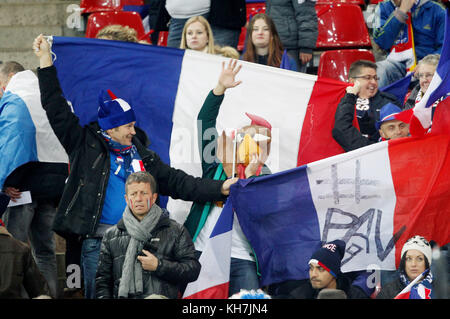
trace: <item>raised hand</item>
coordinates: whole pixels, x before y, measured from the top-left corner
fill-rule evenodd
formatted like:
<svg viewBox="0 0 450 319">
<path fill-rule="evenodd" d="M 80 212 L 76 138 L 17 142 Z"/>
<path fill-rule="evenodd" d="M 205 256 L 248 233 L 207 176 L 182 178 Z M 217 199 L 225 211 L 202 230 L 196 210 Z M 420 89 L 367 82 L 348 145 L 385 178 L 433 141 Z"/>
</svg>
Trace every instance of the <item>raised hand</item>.
<svg viewBox="0 0 450 319">
<path fill-rule="evenodd" d="M 216 95 L 221 95 L 229 88 L 233 88 L 237 86 L 243 82 L 241 81 L 236 81 L 235 78 L 237 74 L 241 69 L 242 65 L 237 66 L 237 60 L 229 60 L 228 67 L 225 67 L 225 60 L 222 64 L 222 71 L 219 77 L 218 83 L 216 87 L 214 88 L 213 93 Z"/>
<path fill-rule="evenodd" d="M 53 65 L 51 54 L 50 45 L 46 39 L 41 33 L 38 37 L 37 36 L 33 42 L 33 43 L 32 47 L 35 54 L 40 60 L 40 67 L 43 68 Z"/>
</svg>

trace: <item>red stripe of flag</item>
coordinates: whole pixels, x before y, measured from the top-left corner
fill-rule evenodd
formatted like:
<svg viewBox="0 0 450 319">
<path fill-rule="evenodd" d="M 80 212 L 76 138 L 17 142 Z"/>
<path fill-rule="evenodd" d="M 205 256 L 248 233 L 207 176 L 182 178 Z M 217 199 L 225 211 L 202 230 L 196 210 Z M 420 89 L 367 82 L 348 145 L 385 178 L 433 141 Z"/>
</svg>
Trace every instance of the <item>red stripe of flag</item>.
<svg viewBox="0 0 450 319">
<path fill-rule="evenodd" d="M 184 297 L 184 299 L 228 299 L 229 286 L 229 282 L 227 282 L 222 284 L 207 288 L 194 294 L 187 297 Z"/>
<path fill-rule="evenodd" d="M 345 88 L 350 84 L 339 81 L 326 78 L 318 78 L 314 85 L 312 93 L 309 101 L 304 119 L 301 133 L 297 164 L 299 166 L 315 161 L 339 154 L 344 152 L 342 148 L 334 139 L 331 132 L 334 125 L 334 116 L 337 106 L 342 98 L 345 94 Z"/>
<path fill-rule="evenodd" d="M 450 224 L 448 220 L 450 213 L 450 207 L 448 203 L 450 196 L 450 158 L 449 148 L 450 136 L 444 135 L 433 135 L 429 134 L 423 138 L 418 139 L 410 137 L 390 141 L 388 149 L 392 176 L 396 197 L 396 205 L 394 215 L 394 234 L 400 234 L 402 228 L 406 228 L 396 244 L 396 267 L 399 265 L 401 249 L 406 240 L 415 235 L 422 235 L 428 240 L 435 240 L 440 246 L 450 242 Z"/>
</svg>

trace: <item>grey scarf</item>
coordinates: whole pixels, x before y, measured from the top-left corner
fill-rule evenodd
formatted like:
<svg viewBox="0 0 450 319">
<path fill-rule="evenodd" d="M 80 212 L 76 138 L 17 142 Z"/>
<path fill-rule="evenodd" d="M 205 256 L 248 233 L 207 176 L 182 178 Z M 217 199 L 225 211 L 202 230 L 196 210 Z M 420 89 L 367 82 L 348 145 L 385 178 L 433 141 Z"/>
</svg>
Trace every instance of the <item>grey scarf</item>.
<svg viewBox="0 0 450 319">
<path fill-rule="evenodd" d="M 142 279 L 143 269 L 141 264 L 137 258 L 138 253 L 142 251 L 145 241 L 152 237 L 151 233 L 161 217 L 163 211 L 158 205 L 153 204 L 149 212 L 141 222 L 133 215 L 128 206 L 125 209 L 123 216 L 123 220 L 128 233 L 131 237 L 130 241 L 128 245 L 124 261 L 118 294 L 118 298 L 128 298 L 129 295 L 138 295 L 143 293 L 143 281 Z"/>
</svg>

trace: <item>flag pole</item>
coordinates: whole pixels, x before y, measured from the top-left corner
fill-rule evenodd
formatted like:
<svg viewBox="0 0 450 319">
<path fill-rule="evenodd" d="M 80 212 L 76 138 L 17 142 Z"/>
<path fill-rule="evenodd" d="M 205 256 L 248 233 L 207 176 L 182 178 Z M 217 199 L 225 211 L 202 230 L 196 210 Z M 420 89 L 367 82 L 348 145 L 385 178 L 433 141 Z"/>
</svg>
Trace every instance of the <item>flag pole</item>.
<svg viewBox="0 0 450 319">
<path fill-rule="evenodd" d="M 236 157 L 236 151 L 237 145 L 236 141 L 237 137 L 237 129 L 234 130 L 233 148 L 233 159 L 232 174 L 232 178 L 236 177 L 235 176 Z"/>
</svg>

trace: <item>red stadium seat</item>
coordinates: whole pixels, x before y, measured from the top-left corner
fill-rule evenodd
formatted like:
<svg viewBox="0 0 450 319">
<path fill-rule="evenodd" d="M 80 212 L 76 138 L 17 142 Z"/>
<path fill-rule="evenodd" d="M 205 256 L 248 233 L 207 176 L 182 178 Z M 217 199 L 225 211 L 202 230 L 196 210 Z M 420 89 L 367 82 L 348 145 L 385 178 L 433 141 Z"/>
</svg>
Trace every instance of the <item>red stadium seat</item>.
<svg viewBox="0 0 450 319">
<path fill-rule="evenodd" d="M 363 59 L 375 62 L 374 54 L 370 51 L 365 49 L 347 49 L 345 50 L 333 50 L 325 51 L 321 54 L 318 69 L 318 76 L 330 78 L 338 80 L 345 82 L 348 80 L 348 72 L 351 64 L 357 60 Z"/>
<path fill-rule="evenodd" d="M 98 32 L 103 28 L 109 25 L 120 24 L 118 25 L 128 26 L 135 29 L 139 40 L 143 39 L 148 40 L 148 36 L 146 39 L 146 35 L 142 21 L 140 16 L 137 12 L 123 11 L 116 12 L 97 12 L 90 14 L 87 24 L 86 29 L 86 38 L 95 38 Z"/>
<path fill-rule="evenodd" d="M 265 13 L 266 6 L 265 5 L 265 1 L 260 2 L 246 3 L 246 8 L 247 24 L 250 19 L 250 17 L 255 15 L 259 13 Z M 244 45 L 246 37 L 246 26 L 242 27 L 240 36 L 237 48 L 239 50 L 237 51 L 242 51 L 244 49 Z"/>
<path fill-rule="evenodd" d="M 118 11 L 122 10 L 123 5 L 120 0 L 81 0 L 80 3 L 80 8 L 82 9 L 81 13 L 86 14 L 95 12 L 99 12 Z"/>
<path fill-rule="evenodd" d="M 145 4 L 144 1 L 145 0 L 121 0 L 123 6 L 131 5 L 136 6 L 141 6 Z"/>
<path fill-rule="evenodd" d="M 351 48 L 371 48 L 371 43 L 368 30 L 364 18 L 361 8 L 357 5 L 345 4 L 321 5 L 317 4 L 315 7 L 318 18 L 318 38 L 316 44 L 318 50 L 328 49 Z"/>
<path fill-rule="evenodd" d="M 341 3 L 346 4 L 353 4 L 358 5 L 362 7 L 366 5 L 365 1 L 363 0 L 317 0 L 316 3 L 317 4 L 337 4 Z M 381 1 L 383 0 L 379 0 Z"/>
<path fill-rule="evenodd" d="M 169 31 L 160 31 L 159 34 L 158 42 L 157 45 L 160 46 L 167 46 L 168 32 Z"/>
</svg>

